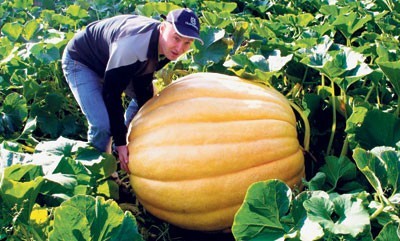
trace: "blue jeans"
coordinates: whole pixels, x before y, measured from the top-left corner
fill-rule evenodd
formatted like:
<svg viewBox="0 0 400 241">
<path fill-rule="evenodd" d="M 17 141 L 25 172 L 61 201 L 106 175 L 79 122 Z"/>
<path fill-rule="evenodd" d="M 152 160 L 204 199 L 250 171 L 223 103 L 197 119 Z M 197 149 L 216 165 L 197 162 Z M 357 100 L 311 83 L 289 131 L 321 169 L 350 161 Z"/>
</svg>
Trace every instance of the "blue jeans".
<svg viewBox="0 0 400 241">
<path fill-rule="evenodd" d="M 110 141 L 111 137 L 109 118 L 102 94 L 103 86 L 103 79 L 85 65 L 72 59 L 66 50 L 62 57 L 62 66 L 65 78 L 75 98 L 88 122 L 88 132 L 87 134 L 88 142 L 100 151 L 106 151 Z M 125 114 L 125 125 L 129 126 L 129 124 L 139 109 L 137 103 L 133 98 L 127 108 Z"/>
</svg>

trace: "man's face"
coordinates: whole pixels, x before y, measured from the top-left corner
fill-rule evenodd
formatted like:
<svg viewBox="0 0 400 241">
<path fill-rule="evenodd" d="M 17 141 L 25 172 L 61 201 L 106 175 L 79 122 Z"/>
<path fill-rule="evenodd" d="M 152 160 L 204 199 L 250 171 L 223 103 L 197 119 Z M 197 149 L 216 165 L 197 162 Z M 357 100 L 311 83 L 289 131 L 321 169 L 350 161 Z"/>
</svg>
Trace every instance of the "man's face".
<svg viewBox="0 0 400 241">
<path fill-rule="evenodd" d="M 194 40 L 193 39 L 180 36 L 174 29 L 171 23 L 167 22 L 163 22 L 163 23 L 160 28 L 159 47 L 159 52 L 160 54 L 164 54 L 169 60 L 175 60 L 180 56 L 189 50 L 189 49 L 191 45 Z"/>
</svg>

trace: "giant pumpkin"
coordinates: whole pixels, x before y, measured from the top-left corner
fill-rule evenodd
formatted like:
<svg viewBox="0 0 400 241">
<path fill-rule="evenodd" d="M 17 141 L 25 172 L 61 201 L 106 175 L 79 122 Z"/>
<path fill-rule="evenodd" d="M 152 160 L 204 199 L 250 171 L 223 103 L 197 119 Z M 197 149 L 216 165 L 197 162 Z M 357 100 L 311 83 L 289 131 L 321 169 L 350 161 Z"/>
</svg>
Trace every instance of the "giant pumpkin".
<svg viewBox="0 0 400 241">
<path fill-rule="evenodd" d="M 304 157 L 297 138 L 296 119 L 290 104 L 284 96 L 275 90 L 236 77 L 213 73 L 197 73 L 181 78 L 167 87 L 145 104 L 132 121 L 129 133 L 129 167 L 131 171 L 130 182 L 137 197 L 145 209 L 157 217 L 179 227 L 192 230 L 213 231 L 222 230 L 231 227 L 236 212 L 242 203 L 248 187 L 254 182 L 270 179 L 280 179 L 292 187 L 301 185 L 301 180 L 304 175 Z"/>
</svg>

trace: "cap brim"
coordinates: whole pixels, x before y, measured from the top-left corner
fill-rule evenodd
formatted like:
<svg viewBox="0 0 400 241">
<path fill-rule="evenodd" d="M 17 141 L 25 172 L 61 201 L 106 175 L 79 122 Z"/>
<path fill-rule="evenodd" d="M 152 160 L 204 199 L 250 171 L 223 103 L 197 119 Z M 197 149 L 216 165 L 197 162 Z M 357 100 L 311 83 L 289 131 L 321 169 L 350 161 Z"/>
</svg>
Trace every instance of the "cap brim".
<svg viewBox="0 0 400 241">
<path fill-rule="evenodd" d="M 174 29 L 180 36 L 197 40 L 203 45 L 204 45 L 204 43 L 202 39 L 200 37 L 198 33 L 190 28 L 188 28 L 179 24 L 173 23 L 172 24 L 174 28 Z"/>
</svg>

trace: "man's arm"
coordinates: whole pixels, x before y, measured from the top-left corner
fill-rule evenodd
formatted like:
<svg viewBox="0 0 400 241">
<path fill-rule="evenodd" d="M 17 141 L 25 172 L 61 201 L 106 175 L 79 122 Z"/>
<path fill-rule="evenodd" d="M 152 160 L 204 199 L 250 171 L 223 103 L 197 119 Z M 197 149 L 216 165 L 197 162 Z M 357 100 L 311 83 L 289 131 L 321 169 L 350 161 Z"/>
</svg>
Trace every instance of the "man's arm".
<svg viewBox="0 0 400 241">
<path fill-rule="evenodd" d="M 127 76 L 125 72 L 129 71 L 127 67 L 123 67 L 108 71 L 105 74 L 103 90 L 103 96 L 106 107 L 108 112 L 110 124 L 110 130 L 114 140 L 116 146 L 126 145 L 126 138 L 127 128 L 124 123 L 124 109 L 122 105 L 122 101 L 121 97 L 124 90 L 129 82 L 129 78 L 120 78 L 123 76 Z"/>
<path fill-rule="evenodd" d="M 154 87 L 152 82 L 153 80 L 153 73 L 151 73 L 139 77 L 134 79 L 133 82 L 133 86 L 135 94 L 135 95 L 139 108 L 143 106 L 148 100 L 154 96 Z"/>
</svg>

